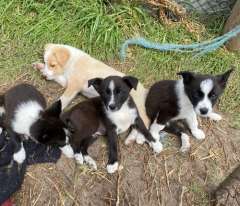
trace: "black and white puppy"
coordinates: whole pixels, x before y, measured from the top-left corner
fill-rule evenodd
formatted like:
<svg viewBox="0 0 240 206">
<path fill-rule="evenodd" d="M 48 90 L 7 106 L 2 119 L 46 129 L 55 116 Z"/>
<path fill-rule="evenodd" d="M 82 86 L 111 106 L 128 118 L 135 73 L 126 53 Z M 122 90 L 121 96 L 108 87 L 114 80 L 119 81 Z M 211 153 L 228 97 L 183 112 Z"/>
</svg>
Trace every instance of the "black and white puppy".
<svg viewBox="0 0 240 206">
<path fill-rule="evenodd" d="M 96 140 L 98 136 L 107 135 L 109 144 L 109 159 L 107 167 L 108 173 L 113 173 L 118 169 L 117 154 L 117 135 L 126 131 L 131 127 L 138 130 L 149 140 L 150 144 L 154 149 L 157 152 L 162 149 L 157 146 L 161 146 L 160 142 L 155 141 L 145 127 L 137 111 L 135 104 L 129 94 L 132 88 L 136 88 L 138 82 L 136 78 L 128 76 L 122 78 L 122 77 L 111 76 L 105 79 L 96 78 L 96 79 L 89 80 L 89 87 L 94 86 L 100 94 L 100 97 L 93 98 L 79 103 L 61 115 L 62 119 L 68 127 L 71 134 L 69 142 L 72 147 L 74 152 L 74 156 L 78 163 L 83 164 L 84 162 L 94 169 L 98 169 L 95 162 L 88 154 L 88 147 Z"/>
<path fill-rule="evenodd" d="M 165 80 L 157 82 L 150 89 L 146 101 L 146 108 L 147 114 L 151 120 L 150 132 L 155 139 L 159 137 L 159 132 L 165 128 L 168 132 L 173 122 L 177 120 L 185 120 L 189 129 L 194 137 L 200 140 L 205 138 L 204 132 L 200 129 L 198 127 L 197 115 L 210 118 L 212 120 L 218 121 L 222 119 L 221 116 L 213 111 L 213 107 L 218 99 L 225 89 L 227 81 L 232 71 L 232 68 L 223 74 L 214 76 L 212 75 L 204 75 L 186 71 L 177 73 L 182 76 L 182 80 Z M 183 129 L 177 128 L 174 133 L 181 133 L 182 145 L 181 151 L 187 151 L 190 147 L 189 138 Z"/>
<path fill-rule="evenodd" d="M 13 87 L 6 92 L 1 98 L 1 104 L 0 108 L 2 114 L 3 124 L 7 127 L 11 128 L 13 131 L 21 136 L 23 140 L 30 138 L 36 141 L 44 144 L 55 145 L 60 146 L 63 152 L 69 157 L 73 156 L 73 152 L 70 146 L 66 144 L 68 142 L 67 131 L 64 123 L 60 120 L 59 116 L 61 112 L 61 101 L 55 102 L 50 108 L 46 109 L 46 102 L 44 97 L 34 86 L 26 84 L 20 84 Z M 21 141 L 21 148 L 14 155 L 14 160 L 21 164 L 25 160 L 26 156 L 24 148 Z"/>
</svg>

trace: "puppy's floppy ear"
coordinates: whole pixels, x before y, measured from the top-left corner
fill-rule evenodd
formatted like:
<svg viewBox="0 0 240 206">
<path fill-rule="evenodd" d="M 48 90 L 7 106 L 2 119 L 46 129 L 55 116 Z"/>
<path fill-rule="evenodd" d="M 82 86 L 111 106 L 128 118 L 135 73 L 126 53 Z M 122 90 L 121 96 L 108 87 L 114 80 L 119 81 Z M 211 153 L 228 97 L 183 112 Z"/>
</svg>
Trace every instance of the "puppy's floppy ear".
<svg viewBox="0 0 240 206">
<path fill-rule="evenodd" d="M 62 105 L 61 100 L 59 100 L 57 101 L 50 106 L 46 111 L 45 109 L 44 115 L 55 117 L 59 117 L 61 113 L 62 109 Z"/>
<path fill-rule="evenodd" d="M 226 87 L 226 84 L 230 75 L 234 70 L 234 68 L 232 65 L 231 69 L 230 69 L 224 73 L 220 75 L 217 75 L 217 80 L 220 85 L 223 89 Z"/>
<path fill-rule="evenodd" d="M 184 83 L 184 84 L 188 84 L 195 78 L 195 74 L 192 72 L 187 71 L 184 71 L 177 73 L 177 75 L 181 75 L 183 79 Z"/>
<path fill-rule="evenodd" d="M 96 78 L 88 80 L 88 87 L 93 86 L 97 92 L 99 92 L 100 86 L 103 80 L 102 78 Z"/>
<path fill-rule="evenodd" d="M 58 47 L 54 49 L 53 53 L 52 53 L 55 58 L 56 59 L 52 61 L 52 64 L 58 64 L 62 67 L 64 67 L 67 62 L 68 61 L 70 57 L 70 53 L 68 49 L 63 47 Z"/>
<path fill-rule="evenodd" d="M 138 79 L 132 76 L 125 76 L 122 78 L 125 83 L 132 89 L 133 87 L 136 91 L 138 83 Z"/>
</svg>

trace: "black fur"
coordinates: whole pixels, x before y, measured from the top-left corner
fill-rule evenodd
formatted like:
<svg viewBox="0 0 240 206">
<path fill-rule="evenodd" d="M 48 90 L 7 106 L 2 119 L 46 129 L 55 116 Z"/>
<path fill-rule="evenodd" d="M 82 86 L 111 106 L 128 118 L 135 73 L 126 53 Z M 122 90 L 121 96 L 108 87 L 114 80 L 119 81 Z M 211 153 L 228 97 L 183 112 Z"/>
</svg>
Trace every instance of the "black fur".
<svg viewBox="0 0 240 206">
<path fill-rule="evenodd" d="M 169 121 L 172 117 L 177 116 L 179 108 L 177 102 L 177 97 L 174 91 L 175 91 L 176 81 L 172 80 L 164 80 L 158 82 L 154 84 L 153 85 L 150 89 L 146 99 L 146 110 L 147 114 L 151 121 L 152 123 L 158 115 L 158 121 L 161 125 Z"/>
<path fill-rule="evenodd" d="M 99 97 L 82 102 L 81 102 L 62 114 L 61 118 L 68 127 L 68 129 L 71 133 L 71 138 L 70 136 L 69 142 L 72 147 L 75 154 L 77 153 L 81 153 L 84 155 L 88 155 L 87 151 L 89 146 L 96 140 L 97 136 L 100 135 L 104 135 L 105 133 L 105 128 L 102 124 L 102 115 L 103 117 L 102 108 L 102 103 Z M 97 131 L 99 135 L 93 135 L 97 133 Z"/>
<path fill-rule="evenodd" d="M 36 102 L 42 107 L 42 111 L 39 115 L 38 119 L 29 127 L 30 132 L 30 137 L 36 141 L 46 144 L 62 146 L 65 145 L 65 138 L 66 140 L 64 129 L 65 126 L 59 117 L 61 110 L 61 102 L 59 101 L 53 104 L 50 108 L 46 110 L 46 102 L 43 95 L 33 86 L 28 84 L 20 84 L 13 87 L 6 92 L 3 97 L 2 103 L 5 110 L 4 119 L 4 125 L 12 128 L 12 124 L 14 120 L 14 116 L 18 108 L 21 104 L 26 103 L 30 101 Z M 20 135 L 26 135 L 25 133 Z"/>
</svg>

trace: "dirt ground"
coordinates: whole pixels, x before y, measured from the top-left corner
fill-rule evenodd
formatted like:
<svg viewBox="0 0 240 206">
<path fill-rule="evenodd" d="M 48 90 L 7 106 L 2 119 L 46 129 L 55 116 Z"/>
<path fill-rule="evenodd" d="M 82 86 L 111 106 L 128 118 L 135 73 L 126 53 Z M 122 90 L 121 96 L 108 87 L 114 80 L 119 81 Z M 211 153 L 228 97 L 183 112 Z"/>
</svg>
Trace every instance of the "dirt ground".
<svg viewBox="0 0 240 206">
<path fill-rule="evenodd" d="M 98 171 L 92 171 L 86 166 L 81 166 L 75 163 L 74 159 L 68 159 L 62 155 L 61 159 L 55 164 L 41 164 L 32 166 L 28 168 L 21 190 L 14 195 L 14 201 L 17 206 L 42 206 L 48 205 L 53 206 L 58 205 L 71 206 L 75 205 L 92 206 L 116 205 L 123 206 L 155 206 L 159 205 L 166 206 L 198 206 L 210 205 L 209 198 L 209 193 L 239 164 L 240 158 L 240 131 L 234 129 L 230 127 L 229 119 L 226 114 L 223 114 L 224 120 L 218 123 L 211 122 L 207 120 L 200 120 L 201 127 L 205 131 L 207 138 L 201 142 L 191 137 L 191 151 L 186 154 L 179 153 L 180 143 L 176 137 L 170 137 L 164 140 L 164 151 L 160 154 L 156 156 L 147 145 L 141 145 L 133 144 L 129 146 L 124 146 L 124 137 L 119 138 L 119 157 L 121 165 L 121 169 L 118 173 L 111 175 L 107 174 L 106 170 L 107 156 L 107 150 L 105 141 L 102 137 L 92 145 L 90 149 L 91 156 L 97 161 Z M 61 94 L 63 90 L 55 83 L 42 81 L 42 83 L 34 82 L 29 74 L 22 74 L 14 83 L 26 81 L 36 85 L 43 92 L 50 102 Z M 9 86 L 3 84 L 1 88 L 6 88 Z"/>
</svg>

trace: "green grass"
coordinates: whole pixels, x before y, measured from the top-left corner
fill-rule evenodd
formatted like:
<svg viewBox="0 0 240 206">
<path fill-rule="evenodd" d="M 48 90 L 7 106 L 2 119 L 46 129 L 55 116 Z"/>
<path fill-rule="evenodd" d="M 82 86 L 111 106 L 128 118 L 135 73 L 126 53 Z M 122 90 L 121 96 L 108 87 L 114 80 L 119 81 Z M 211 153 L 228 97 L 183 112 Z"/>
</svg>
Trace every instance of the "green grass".
<svg viewBox="0 0 240 206">
<path fill-rule="evenodd" d="M 22 72 L 27 70 L 34 74 L 34 78 L 39 76 L 31 70 L 30 64 L 42 58 L 42 49 L 45 43 L 51 42 L 69 44 L 82 49 L 99 59 L 106 61 L 112 60 L 118 61 L 118 54 L 119 48 L 125 39 L 136 36 L 143 36 L 151 40 L 158 42 L 186 43 L 197 41 L 198 35 L 190 32 L 180 23 L 170 27 L 162 25 L 144 12 L 141 7 L 134 4 L 126 3 L 119 5 L 107 6 L 98 0 L 10 0 L 0 0 L 0 82 L 8 81 L 16 77 Z M 227 70 L 232 65 L 238 66 L 234 74 L 232 79 L 219 105 L 220 110 L 233 113 L 239 121 L 240 117 L 236 114 L 240 112 L 240 74 L 239 69 L 240 55 L 227 52 L 226 50 L 220 49 L 214 52 L 199 58 L 192 58 L 191 54 L 165 53 L 150 50 L 146 50 L 138 47 L 132 47 L 128 53 L 128 60 L 130 67 L 125 69 L 126 72 L 135 75 L 147 86 L 151 85 L 153 81 L 169 78 L 176 78 L 176 72 L 182 70 L 192 70 L 205 73 L 220 73 Z M 223 19 L 215 19 L 206 25 L 206 31 L 201 32 L 199 36 L 202 41 L 220 35 L 223 27 Z"/>
</svg>

